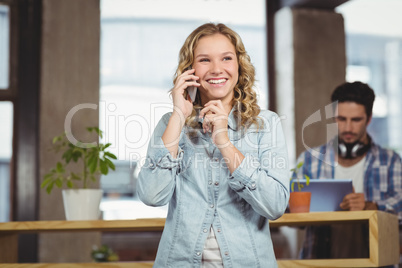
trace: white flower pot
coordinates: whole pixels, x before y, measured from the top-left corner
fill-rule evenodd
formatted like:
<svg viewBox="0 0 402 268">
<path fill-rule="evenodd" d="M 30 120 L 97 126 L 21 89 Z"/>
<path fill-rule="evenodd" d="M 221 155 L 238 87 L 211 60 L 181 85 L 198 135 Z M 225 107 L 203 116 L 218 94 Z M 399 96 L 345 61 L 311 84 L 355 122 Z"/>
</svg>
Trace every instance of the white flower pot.
<svg viewBox="0 0 402 268">
<path fill-rule="evenodd" d="M 66 189 L 62 191 L 66 220 L 98 220 L 100 216 L 100 210 L 99 208 L 103 193 L 102 189 Z"/>
</svg>

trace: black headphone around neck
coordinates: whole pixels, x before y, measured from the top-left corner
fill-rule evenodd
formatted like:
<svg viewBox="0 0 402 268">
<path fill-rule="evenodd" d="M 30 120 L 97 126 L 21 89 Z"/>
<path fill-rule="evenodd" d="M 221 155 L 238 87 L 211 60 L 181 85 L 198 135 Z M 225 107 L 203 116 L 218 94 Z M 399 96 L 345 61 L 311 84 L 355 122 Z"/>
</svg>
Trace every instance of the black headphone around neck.
<svg viewBox="0 0 402 268">
<path fill-rule="evenodd" d="M 342 141 L 338 139 L 338 152 L 339 156 L 343 158 L 350 159 L 356 158 L 363 155 L 370 149 L 371 145 L 371 138 L 368 134 L 367 136 L 368 138 L 368 142 L 369 143 L 365 144 L 359 141 L 349 144 Z"/>
</svg>

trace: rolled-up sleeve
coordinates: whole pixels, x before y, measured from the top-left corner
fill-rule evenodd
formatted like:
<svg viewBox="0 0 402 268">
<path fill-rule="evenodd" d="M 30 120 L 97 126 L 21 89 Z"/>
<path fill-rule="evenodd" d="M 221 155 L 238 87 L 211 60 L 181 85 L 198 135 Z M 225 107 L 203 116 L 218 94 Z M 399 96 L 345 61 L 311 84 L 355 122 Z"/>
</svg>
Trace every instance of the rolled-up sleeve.
<svg viewBox="0 0 402 268">
<path fill-rule="evenodd" d="M 285 139 L 279 118 L 275 113 L 267 111 L 262 116 L 264 120 L 264 124 L 263 128 L 259 130 L 258 149 L 258 156 L 246 153 L 245 157 L 241 163 L 231 175 L 229 178 L 229 186 L 243 198 L 261 215 L 271 220 L 279 218 L 285 211 L 288 203 L 289 195 L 289 174 L 287 150 Z"/>
<path fill-rule="evenodd" d="M 174 191 L 176 177 L 182 167 L 183 159 L 183 150 L 179 147 L 177 158 L 173 158 L 163 143 L 162 136 L 166 128 L 171 113 L 164 115 L 157 125 L 153 133 L 148 147 L 147 156 L 139 174 L 137 185 L 137 192 L 141 201 L 150 206 L 162 206 L 167 204 L 170 200 Z"/>
</svg>

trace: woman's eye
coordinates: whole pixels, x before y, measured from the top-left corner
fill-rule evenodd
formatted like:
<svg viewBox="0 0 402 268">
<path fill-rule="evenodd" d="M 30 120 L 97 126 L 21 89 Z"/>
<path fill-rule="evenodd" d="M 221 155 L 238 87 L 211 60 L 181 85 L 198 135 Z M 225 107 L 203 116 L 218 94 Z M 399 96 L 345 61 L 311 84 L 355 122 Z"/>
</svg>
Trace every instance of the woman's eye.
<svg viewBox="0 0 402 268">
<path fill-rule="evenodd" d="M 224 60 L 225 61 L 232 60 L 232 57 L 231 57 L 227 56 L 229 57 L 224 57 L 223 61 Z"/>
<path fill-rule="evenodd" d="M 210 60 L 206 58 L 202 58 L 201 60 L 200 58 L 200 62 L 208 62 Z"/>
</svg>

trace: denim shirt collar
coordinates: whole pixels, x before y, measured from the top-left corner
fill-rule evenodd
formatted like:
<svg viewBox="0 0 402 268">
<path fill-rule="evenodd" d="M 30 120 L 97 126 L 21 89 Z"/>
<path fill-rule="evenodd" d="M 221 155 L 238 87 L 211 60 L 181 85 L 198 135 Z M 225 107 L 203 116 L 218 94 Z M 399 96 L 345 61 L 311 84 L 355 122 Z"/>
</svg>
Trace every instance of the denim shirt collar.
<svg viewBox="0 0 402 268">
<path fill-rule="evenodd" d="M 228 119 L 228 127 L 234 131 L 237 131 L 239 126 L 238 121 L 241 120 L 240 117 L 235 116 L 235 113 L 234 108 L 233 106 L 229 114 Z"/>
</svg>

